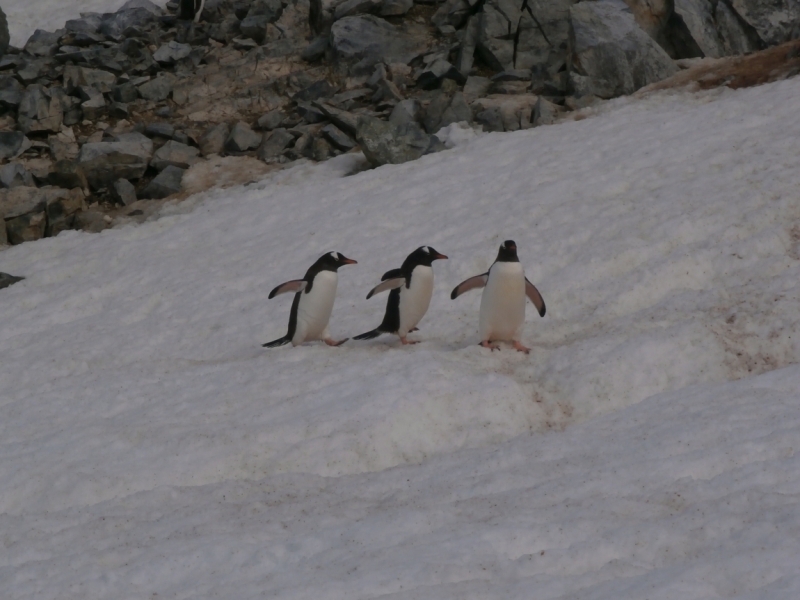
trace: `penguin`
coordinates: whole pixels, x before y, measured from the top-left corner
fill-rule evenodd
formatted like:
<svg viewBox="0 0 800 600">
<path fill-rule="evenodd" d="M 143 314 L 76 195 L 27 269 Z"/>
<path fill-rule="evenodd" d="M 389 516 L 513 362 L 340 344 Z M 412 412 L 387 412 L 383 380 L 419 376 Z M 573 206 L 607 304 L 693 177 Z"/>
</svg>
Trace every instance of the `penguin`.
<svg viewBox="0 0 800 600">
<path fill-rule="evenodd" d="M 520 339 L 525 318 L 525 297 L 531 300 L 541 317 L 545 316 L 546 308 L 543 298 L 537 289 L 525 276 L 517 255 L 517 248 L 514 240 L 506 240 L 501 244 L 497 257 L 488 272 L 465 280 L 453 289 L 450 299 L 455 299 L 466 291 L 477 288 L 485 288 L 482 295 L 479 320 L 480 345 L 494 350 L 500 348 L 491 341 L 511 341 L 515 349 L 528 354 L 530 349 L 521 344 Z"/>
<path fill-rule="evenodd" d="M 348 258 L 337 252 L 329 252 L 320 257 L 307 271 L 303 279 L 288 281 L 274 288 L 269 295 L 269 299 L 281 294 L 291 292 L 295 293 L 291 309 L 287 334 L 261 346 L 273 349 L 291 342 L 294 347 L 306 341 L 323 340 L 328 346 L 338 346 L 346 342 L 348 338 L 338 341 L 332 340 L 328 327 L 337 288 L 338 276 L 337 272 L 340 267 L 349 264 L 357 264 L 357 261 Z"/>
<path fill-rule="evenodd" d="M 418 343 L 406 339 L 407 333 L 417 330 L 416 326 L 427 312 L 432 295 L 434 281 L 432 266 L 433 260 L 449 258 L 429 246 L 421 246 L 409 255 L 399 269 L 393 269 L 385 273 L 381 279 L 382 282 L 368 293 L 367 299 L 378 293 L 390 290 L 383 322 L 374 330 L 355 336 L 356 340 L 372 339 L 383 333 L 392 333 L 398 335 L 403 345 Z"/>
<path fill-rule="evenodd" d="M 204 8 L 205 0 L 180 0 L 180 18 L 187 21 L 191 20 L 195 23 L 199 22 Z"/>
</svg>

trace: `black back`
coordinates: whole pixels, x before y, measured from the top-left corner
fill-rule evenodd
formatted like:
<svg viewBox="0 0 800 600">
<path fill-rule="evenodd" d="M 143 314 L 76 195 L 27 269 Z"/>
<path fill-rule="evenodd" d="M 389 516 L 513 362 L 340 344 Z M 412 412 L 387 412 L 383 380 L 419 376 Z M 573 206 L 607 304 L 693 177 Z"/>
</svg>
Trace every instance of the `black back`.
<svg viewBox="0 0 800 600">
<path fill-rule="evenodd" d="M 409 289 L 413 270 L 418 266 L 432 266 L 432 261 L 442 258 L 447 258 L 432 247 L 428 246 L 421 246 L 407 256 L 400 269 L 393 269 L 384 274 L 382 281 L 399 277 L 405 277 L 405 287 Z M 394 333 L 398 331 L 400 322 L 399 309 L 401 288 L 390 289 L 383 321 L 378 328 L 381 332 Z"/>
<path fill-rule="evenodd" d="M 519 262 L 516 244 L 513 240 L 505 240 L 499 248 L 498 254 L 495 262 Z"/>
</svg>

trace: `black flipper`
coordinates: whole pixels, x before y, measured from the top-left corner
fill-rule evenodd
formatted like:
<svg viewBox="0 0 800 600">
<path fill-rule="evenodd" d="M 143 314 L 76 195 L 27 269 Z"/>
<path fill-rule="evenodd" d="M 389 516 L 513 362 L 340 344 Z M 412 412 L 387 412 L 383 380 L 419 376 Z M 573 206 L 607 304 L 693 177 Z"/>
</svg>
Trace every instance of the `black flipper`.
<svg viewBox="0 0 800 600">
<path fill-rule="evenodd" d="M 267 343 L 262 344 L 262 347 L 273 348 L 282 346 L 291 342 L 291 338 L 287 335 L 280 338 Z"/>
<path fill-rule="evenodd" d="M 354 340 L 365 340 L 372 339 L 377 337 L 383 333 L 380 329 L 376 329 L 353 337 Z"/>
</svg>

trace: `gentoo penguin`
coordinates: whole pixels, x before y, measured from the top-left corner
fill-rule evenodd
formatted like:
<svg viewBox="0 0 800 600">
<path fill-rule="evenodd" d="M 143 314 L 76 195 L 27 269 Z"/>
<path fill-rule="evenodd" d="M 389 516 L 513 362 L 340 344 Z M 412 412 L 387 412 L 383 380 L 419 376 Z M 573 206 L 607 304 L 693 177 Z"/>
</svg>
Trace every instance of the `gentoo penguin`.
<svg viewBox="0 0 800 600">
<path fill-rule="evenodd" d="M 280 294 L 291 292 L 296 293 L 291 308 L 287 334 L 283 337 L 264 344 L 264 347 L 272 348 L 281 346 L 290 342 L 295 346 L 306 341 L 321 340 L 331 346 L 339 346 L 350 338 L 336 342 L 331 338 L 328 325 L 337 289 L 338 277 L 337 271 L 341 266 L 358 262 L 348 258 L 337 252 L 329 252 L 320 257 L 308 270 L 303 279 L 288 281 L 278 286 L 271 291 L 268 297 L 270 299 Z"/>
<path fill-rule="evenodd" d="M 479 330 L 482 346 L 494 349 L 500 348 L 491 341 L 511 341 L 516 350 L 528 353 L 530 349 L 522 345 L 520 341 L 525 317 L 525 297 L 528 297 L 537 309 L 541 317 L 545 316 L 546 309 L 544 301 L 538 290 L 525 276 L 517 255 L 516 243 L 512 240 L 506 240 L 500 247 L 496 260 L 487 273 L 472 277 L 459 284 L 451 293 L 452 300 L 466 291 L 477 288 L 485 288 L 482 295 L 479 320 Z"/>
<path fill-rule="evenodd" d="M 196 23 L 199 22 L 204 8 L 205 0 L 180 0 L 180 18 L 184 20 L 192 20 Z"/>
<path fill-rule="evenodd" d="M 393 333 L 399 336 L 403 345 L 417 343 L 406 340 L 407 333 L 416 330 L 416 326 L 424 316 L 429 306 L 433 289 L 433 278 L 432 261 L 449 258 L 429 246 L 421 246 L 407 257 L 400 268 L 387 271 L 382 278 L 382 282 L 368 293 L 367 299 L 380 292 L 390 290 L 389 296 L 383 321 L 376 329 L 353 337 L 357 340 L 372 339 L 383 333 Z"/>
</svg>

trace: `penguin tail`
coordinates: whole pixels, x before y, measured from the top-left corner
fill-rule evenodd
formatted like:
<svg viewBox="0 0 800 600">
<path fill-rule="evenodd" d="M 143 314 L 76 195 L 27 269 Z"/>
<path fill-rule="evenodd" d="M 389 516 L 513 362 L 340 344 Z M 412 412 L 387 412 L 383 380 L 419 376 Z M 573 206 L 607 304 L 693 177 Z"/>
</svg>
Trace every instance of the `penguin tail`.
<svg viewBox="0 0 800 600">
<path fill-rule="evenodd" d="M 384 332 L 377 328 L 373 330 L 353 337 L 354 340 L 365 340 L 372 339 L 377 337 Z"/>
<path fill-rule="evenodd" d="M 262 344 L 262 347 L 269 348 L 274 348 L 279 347 L 291 342 L 291 338 L 287 335 L 280 338 L 267 343 Z"/>
</svg>

